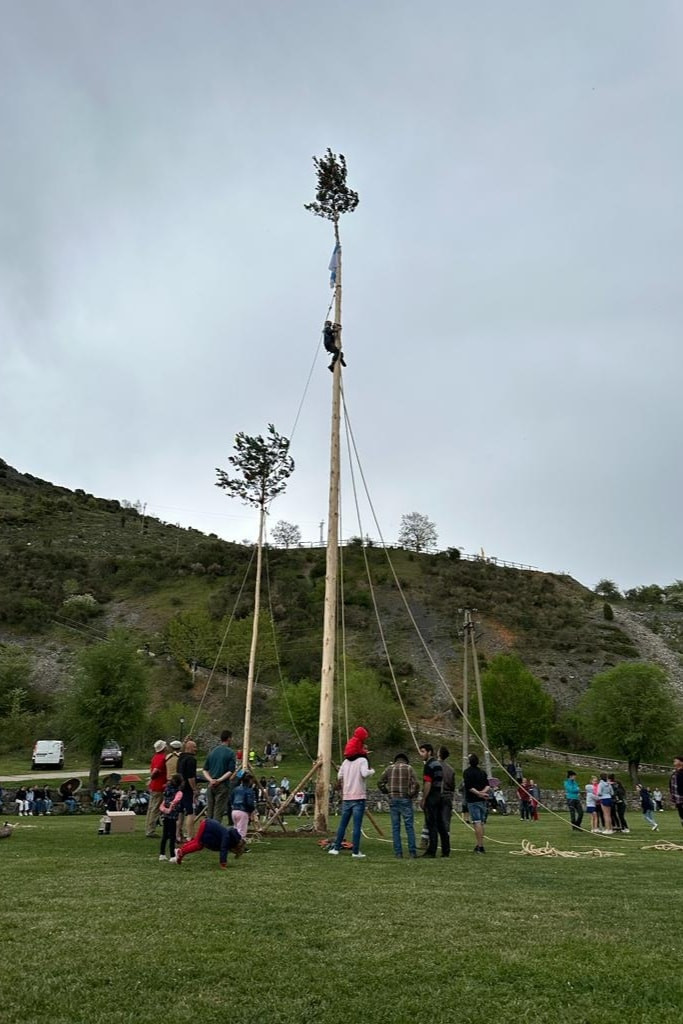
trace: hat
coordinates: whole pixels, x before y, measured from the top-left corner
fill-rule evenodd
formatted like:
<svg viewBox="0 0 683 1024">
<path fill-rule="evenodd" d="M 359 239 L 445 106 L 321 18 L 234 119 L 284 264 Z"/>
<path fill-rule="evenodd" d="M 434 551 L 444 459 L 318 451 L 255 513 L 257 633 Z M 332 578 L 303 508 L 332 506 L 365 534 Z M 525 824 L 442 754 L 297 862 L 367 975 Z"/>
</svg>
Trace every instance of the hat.
<svg viewBox="0 0 683 1024">
<path fill-rule="evenodd" d="M 177 751 L 182 749 L 182 745 L 181 741 L 177 740 L 173 740 L 172 742 L 171 740 L 170 746 L 172 749 Z"/>
<path fill-rule="evenodd" d="M 400 760 L 404 761 L 405 763 L 409 763 L 409 758 L 407 752 L 398 752 L 394 757 L 393 761 L 395 763 Z"/>
<path fill-rule="evenodd" d="M 160 753 L 166 749 L 167 745 L 164 740 L 157 740 L 154 744 L 154 749 L 156 753 Z"/>
</svg>

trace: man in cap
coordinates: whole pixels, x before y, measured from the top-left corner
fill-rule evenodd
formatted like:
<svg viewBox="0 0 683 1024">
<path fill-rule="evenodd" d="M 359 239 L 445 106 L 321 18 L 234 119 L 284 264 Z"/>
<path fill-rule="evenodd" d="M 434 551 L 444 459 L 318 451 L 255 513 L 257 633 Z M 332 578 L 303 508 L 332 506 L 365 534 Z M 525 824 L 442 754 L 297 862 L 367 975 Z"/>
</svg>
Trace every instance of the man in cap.
<svg viewBox="0 0 683 1024">
<path fill-rule="evenodd" d="M 163 740 L 157 740 L 154 744 L 154 753 L 150 765 L 150 779 L 149 788 L 150 796 L 146 819 L 145 830 L 146 836 L 150 838 L 156 838 L 155 828 L 157 823 L 164 790 L 167 783 L 166 758 L 167 743 Z"/>
<path fill-rule="evenodd" d="M 408 842 L 409 856 L 413 859 L 417 857 L 414 827 L 414 813 L 413 802 L 419 791 L 419 784 L 406 753 L 400 752 L 395 755 L 393 762 L 384 772 L 378 782 L 379 790 L 389 796 L 394 855 L 398 858 L 403 858 L 401 835 L 401 818 L 404 823 Z"/>
<path fill-rule="evenodd" d="M 172 740 L 169 745 L 170 750 L 166 755 L 166 764 L 167 778 L 170 779 L 173 775 L 177 773 L 179 756 L 182 750 L 182 743 L 177 740 Z"/>
</svg>

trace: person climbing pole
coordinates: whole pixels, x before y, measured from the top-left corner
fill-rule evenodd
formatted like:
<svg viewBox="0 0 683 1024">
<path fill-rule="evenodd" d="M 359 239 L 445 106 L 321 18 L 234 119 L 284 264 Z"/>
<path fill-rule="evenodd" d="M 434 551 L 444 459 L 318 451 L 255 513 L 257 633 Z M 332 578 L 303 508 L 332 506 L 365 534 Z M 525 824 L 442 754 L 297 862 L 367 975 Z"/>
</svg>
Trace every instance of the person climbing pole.
<svg viewBox="0 0 683 1024">
<path fill-rule="evenodd" d="M 347 365 L 344 359 L 344 355 L 338 344 L 341 325 L 326 320 L 323 330 L 323 342 L 325 350 L 332 355 L 332 360 L 328 368 L 332 373 L 337 360 L 341 360 L 341 364 L 344 368 Z"/>
</svg>

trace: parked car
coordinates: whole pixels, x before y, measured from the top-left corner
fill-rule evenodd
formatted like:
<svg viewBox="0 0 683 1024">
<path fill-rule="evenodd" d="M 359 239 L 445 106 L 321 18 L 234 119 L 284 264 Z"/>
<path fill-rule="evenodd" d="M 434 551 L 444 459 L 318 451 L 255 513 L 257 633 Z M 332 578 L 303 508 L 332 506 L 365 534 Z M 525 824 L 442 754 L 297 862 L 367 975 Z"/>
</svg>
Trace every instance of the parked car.
<svg viewBox="0 0 683 1024">
<path fill-rule="evenodd" d="M 35 744 L 33 750 L 31 766 L 31 770 L 37 770 L 41 768 L 55 768 L 62 770 L 64 766 L 64 743 L 60 740 L 38 740 Z"/>
<path fill-rule="evenodd" d="M 107 740 L 101 752 L 100 762 L 102 766 L 109 766 L 115 768 L 123 768 L 123 753 L 119 744 L 113 740 Z"/>
</svg>

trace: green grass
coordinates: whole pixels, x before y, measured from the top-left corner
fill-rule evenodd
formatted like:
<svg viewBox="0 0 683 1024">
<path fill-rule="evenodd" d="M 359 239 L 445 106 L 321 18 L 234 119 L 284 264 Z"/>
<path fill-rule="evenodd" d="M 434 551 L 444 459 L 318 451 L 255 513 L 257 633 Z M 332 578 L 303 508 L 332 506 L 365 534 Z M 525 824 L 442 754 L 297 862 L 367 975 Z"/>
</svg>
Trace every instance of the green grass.
<svg viewBox="0 0 683 1024">
<path fill-rule="evenodd" d="M 363 1020 L 375 1024 L 508 1021 L 635 1024 L 679 1022 L 683 983 L 677 961 L 683 900 L 679 883 L 683 853 L 642 850 L 654 837 L 634 814 L 632 835 L 623 840 L 600 839 L 600 848 L 625 852 L 623 857 L 588 860 L 549 860 L 509 855 L 525 836 L 563 848 L 589 849 L 599 838 L 577 837 L 553 817 L 530 826 L 510 817 L 490 821 L 486 857 L 473 856 L 471 834 L 454 822 L 454 852 L 450 861 L 395 861 L 390 843 L 379 841 L 368 825 L 364 861 L 327 857 L 312 837 L 284 839 L 274 836 L 255 845 L 247 856 L 220 872 L 217 855 L 207 851 L 188 858 L 181 868 L 159 863 L 157 844 L 143 837 L 140 818 L 135 836 L 97 836 L 97 817 L 21 819 L 13 838 L 0 842 L 3 895 L 0 912 L 3 953 L 0 993 L 3 1024 L 100 1024 L 156 1024 L 166 1018 L 251 1024 L 292 1021 L 325 1024 Z M 659 816 L 662 838 L 683 842 L 683 831 L 672 811 Z"/>
</svg>

